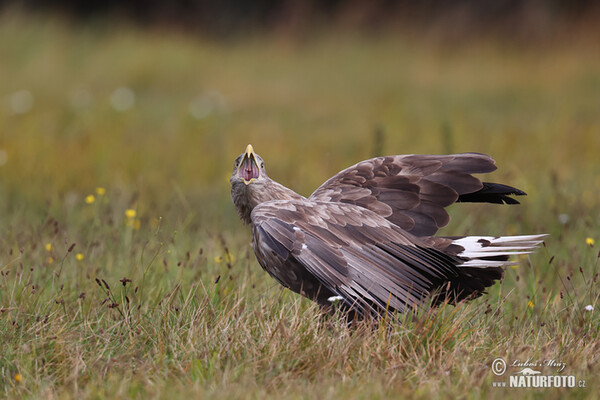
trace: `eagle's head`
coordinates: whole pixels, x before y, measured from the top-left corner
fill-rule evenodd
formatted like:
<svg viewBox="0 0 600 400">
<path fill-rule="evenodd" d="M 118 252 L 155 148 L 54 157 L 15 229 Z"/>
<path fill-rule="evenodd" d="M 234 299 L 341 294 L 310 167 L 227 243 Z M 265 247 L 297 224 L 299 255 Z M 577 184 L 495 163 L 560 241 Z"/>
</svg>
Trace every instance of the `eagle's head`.
<svg viewBox="0 0 600 400">
<path fill-rule="evenodd" d="M 234 204 L 242 220 L 249 225 L 250 221 L 250 213 L 254 207 L 264 201 L 263 197 L 269 190 L 269 179 L 265 171 L 264 162 L 260 156 L 254 152 L 252 145 L 248 144 L 246 151 L 237 157 L 235 161 L 232 175 L 230 179 L 231 187 L 231 196 Z"/>
<path fill-rule="evenodd" d="M 261 183 L 267 175 L 264 166 L 264 162 L 260 156 L 254 152 L 252 145 L 248 144 L 246 151 L 237 157 L 234 164 L 234 168 L 232 176 L 230 179 L 232 185 L 236 182 L 242 183 L 245 185 L 249 185 L 253 183 Z"/>
<path fill-rule="evenodd" d="M 300 195 L 269 178 L 266 172 L 263 159 L 259 155 L 255 153 L 253 147 L 249 144 L 246 149 L 246 151 L 236 158 L 232 175 L 230 179 L 231 187 L 231 196 L 234 204 L 242 220 L 247 224 L 251 224 L 251 211 L 259 204 L 269 201 L 280 200 L 303 199 Z"/>
</svg>

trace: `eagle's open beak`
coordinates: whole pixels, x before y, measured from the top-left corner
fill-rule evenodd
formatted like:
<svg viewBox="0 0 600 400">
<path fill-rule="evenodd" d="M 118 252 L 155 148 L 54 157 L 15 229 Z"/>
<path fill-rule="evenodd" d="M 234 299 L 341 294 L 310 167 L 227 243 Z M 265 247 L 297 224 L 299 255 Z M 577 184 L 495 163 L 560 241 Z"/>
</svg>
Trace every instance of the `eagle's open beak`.
<svg viewBox="0 0 600 400">
<path fill-rule="evenodd" d="M 245 152 L 244 157 L 238 169 L 237 174 L 244 182 L 247 185 L 260 177 L 260 170 L 257 164 L 254 151 L 252 145 L 248 144 Z"/>
</svg>

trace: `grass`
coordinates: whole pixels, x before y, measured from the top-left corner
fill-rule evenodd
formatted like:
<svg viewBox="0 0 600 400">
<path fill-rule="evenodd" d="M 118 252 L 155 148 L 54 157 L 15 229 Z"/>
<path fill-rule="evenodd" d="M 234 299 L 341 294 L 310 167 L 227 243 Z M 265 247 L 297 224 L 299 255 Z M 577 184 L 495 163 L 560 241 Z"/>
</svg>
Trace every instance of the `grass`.
<svg viewBox="0 0 600 400">
<path fill-rule="evenodd" d="M 600 228 L 600 116 L 597 109 L 600 80 L 600 54 L 594 41 L 578 40 L 534 46 L 486 40 L 450 45 L 391 32 L 372 38 L 341 32 L 323 32 L 304 41 L 258 36 L 235 42 L 215 42 L 171 32 L 105 24 L 78 26 L 53 17 L 27 16 L 9 11 L 0 17 L 0 72 L 0 88 L 0 278 L 0 394 L 10 398 L 198 398 L 392 398 L 503 397 L 598 398 L 600 307 L 598 288 Z M 238 220 L 229 198 L 228 178 L 233 160 L 250 141 L 266 161 L 270 176 L 306 195 L 336 171 L 381 151 L 387 154 L 477 151 L 493 155 L 501 168 L 492 177 L 529 192 L 520 207 L 462 205 L 451 208 L 452 222 L 441 234 L 486 234 L 551 233 L 544 248 L 507 271 L 504 281 L 475 302 L 434 310 L 425 307 L 416 316 L 385 330 L 366 325 L 349 330 L 338 318 L 322 316 L 314 304 L 282 289 L 260 269 L 251 251 L 249 231 Z M 586 388 L 493 388 L 492 361 L 499 356 L 507 360 L 554 360 L 567 363 L 563 374 L 586 380 Z M 120 111 L 115 89 L 128 88 L 135 96 L 134 103 Z"/>
</svg>

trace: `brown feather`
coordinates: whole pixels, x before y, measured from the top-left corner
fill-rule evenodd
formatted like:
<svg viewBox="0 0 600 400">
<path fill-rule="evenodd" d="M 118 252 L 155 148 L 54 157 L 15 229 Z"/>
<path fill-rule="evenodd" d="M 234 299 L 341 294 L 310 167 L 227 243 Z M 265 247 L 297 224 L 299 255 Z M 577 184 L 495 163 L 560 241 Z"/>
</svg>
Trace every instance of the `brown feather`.
<svg viewBox="0 0 600 400">
<path fill-rule="evenodd" d="M 434 155 L 413 155 L 381 157 L 363 161 L 338 173 L 323 184 L 310 196 L 310 200 L 317 200 L 356 204 L 375 212 L 418 236 L 431 235 L 448 223 L 449 217 L 444 208 L 458 200 L 460 195 L 475 193 L 483 188 L 482 182 L 470 174 L 491 172 L 496 169 L 494 160 L 486 155 L 474 153 L 438 156 Z"/>
<path fill-rule="evenodd" d="M 342 171 L 327 181 L 307 199 L 267 177 L 262 160 L 249 145 L 247 151 L 238 158 L 231 180 L 233 201 L 242 219 L 252 226 L 254 252 L 261 266 L 282 285 L 327 307 L 331 296 L 341 296 L 344 307 L 360 314 L 377 316 L 387 312 L 412 310 L 433 293 L 435 302 L 456 301 L 477 296 L 502 276 L 503 269 L 490 260 L 504 257 L 502 252 L 491 253 L 494 257 L 483 258 L 488 263 L 465 263 L 472 259 L 461 257 L 464 251 L 478 254 L 478 247 L 466 251 L 464 246 L 473 246 L 473 238 L 469 237 L 457 245 L 454 238 L 433 237 L 436 231 L 448 223 L 449 217 L 444 208 L 457 201 L 516 202 L 510 195 L 524 193 L 508 186 L 481 182 L 470 174 L 491 172 L 496 169 L 494 161 L 489 156 L 473 153 L 442 156 L 416 155 L 381 157 L 364 161 Z M 240 165 L 254 168 L 252 176 L 239 172 Z M 535 237 L 520 239 L 525 245 L 535 246 Z M 498 241 L 497 248 L 502 249 L 502 242 Z"/>
</svg>

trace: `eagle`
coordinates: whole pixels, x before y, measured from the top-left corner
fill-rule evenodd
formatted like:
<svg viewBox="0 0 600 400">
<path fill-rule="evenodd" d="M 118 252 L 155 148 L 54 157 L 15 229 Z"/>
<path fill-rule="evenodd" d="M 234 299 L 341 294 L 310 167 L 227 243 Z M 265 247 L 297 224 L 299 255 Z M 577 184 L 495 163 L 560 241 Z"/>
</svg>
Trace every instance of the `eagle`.
<svg viewBox="0 0 600 400">
<path fill-rule="evenodd" d="M 545 235 L 436 237 L 437 230 L 449 223 L 449 215 L 444 208 L 456 202 L 481 202 L 501 204 L 520 204 L 513 196 L 526 195 L 523 191 L 506 185 L 481 181 L 472 175 L 496 170 L 495 161 L 487 155 L 476 153 L 444 155 L 399 155 L 374 158 L 360 162 L 343 170 L 326 181 L 307 198 L 269 178 L 263 160 L 249 143 L 245 152 L 236 158 L 230 182 L 232 200 L 242 221 L 251 227 L 254 252 L 259 263 L 266 272 L 283 286 L 316 302 L 330 311 L 333 303 L 356 316 L 380 317 L 415 310 L 430 298 L 434 306 L 446 302 L 453 304 L 481 296 L 487 288 L 503 277 L 504 267 L 511 264 L 509 256 L 530 253 L 540 246 Z"/>
</svg>

